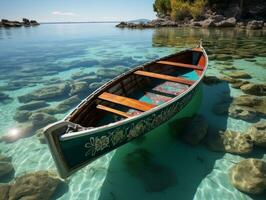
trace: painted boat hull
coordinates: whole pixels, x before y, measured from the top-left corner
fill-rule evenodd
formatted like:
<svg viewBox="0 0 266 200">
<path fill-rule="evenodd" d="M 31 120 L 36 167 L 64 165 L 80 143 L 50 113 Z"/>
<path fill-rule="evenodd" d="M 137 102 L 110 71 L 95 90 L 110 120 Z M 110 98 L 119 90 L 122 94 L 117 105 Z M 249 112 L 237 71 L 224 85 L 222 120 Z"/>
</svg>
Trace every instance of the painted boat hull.
<svg viewBox="0 0 266 200">
<path fill-rule="evenodd" d="M 184 92 L 172 99 L 141 114 L 116 122 L 105 125 L 100 127 L 88 128 L 84 130 L 77 129 L 78 124 L 70 122 L 70 118 L 75 111 L 80 111 L 84 105 L 98 95 L 111 84 L 120 80 L 120 78 L 126 76 L 135 71 L 143 68 L 145 65 L 139 66 L 123 74 L 104 85 L 89 96 L 67 116 L 63 120 L 49 126 L 45 129 L 44 133 L 59 173 L 62 178 L 66 178 L 76 171 L 103 155 L 117 148 L 122 145 L 142 136 L 147 133 L 151 133 L 157 131 L 168 131 L 166 132 L 176 131 L 181 125 L 180 121 L 184 118 L 193 116 L 197 111 L 201 104 L 202 92 L 202 79 L 207 69 L 208 61 L 207 55 L 204 49 L 200 46 L 200 50 L 205 59 L 204 65 L 197 81 L 196 81 Z M 180 53 L 177 53 L 161 59 L 166 59 L 174 55 L 178 55 Z M 157 62 L 160 59 L 149 63 L 145 64 L 148 65 Z M 73 132 L 68 132 L 69 128 L 73 129 Z"/>
<path fill-rule="evenodd" d="M 175 131 L 178 126 L 178 121 L 184 118 L 193 116 L 197 111 L 200 106 L 202 97 L 202 87 L 200 82 L 195 88 L 178 100 L 151 114 L 126 123 L 121 124 L 121 126 L 113 127 L 104 131 L 86 134 L 86 130 L 78 137 L 74 137 L 70 139 L 66 139 L 62 138 L 59 130 L 62 129 L 62 134 L 65 130 L 66 125 L 71 125 L 70 122 L 63 121 L 51 126 L 52 130 L 46 131 L 46 137 L 60 175 L 64 179 L 76 171 L 103 155 L 113 150 L 122 145 L 127 143 L 148 133 L 151 133 L 160 129 L 171 131 Z"/>
</svg>

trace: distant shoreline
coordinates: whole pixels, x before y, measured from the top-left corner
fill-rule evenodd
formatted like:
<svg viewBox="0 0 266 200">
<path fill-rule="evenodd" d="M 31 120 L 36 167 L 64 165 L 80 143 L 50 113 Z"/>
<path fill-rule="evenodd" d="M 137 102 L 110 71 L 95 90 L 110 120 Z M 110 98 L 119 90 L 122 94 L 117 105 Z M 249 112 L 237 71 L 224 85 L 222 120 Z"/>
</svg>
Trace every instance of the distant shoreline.
<svg viewBox="0 0 266 200">
<path fill-rule="evenodd" d="M 36 26 L 42 24 L 93 24 L 100 23 L 104 24 L 108 23 L 112 24 L 119 23 L 119 21 L 92 21 L 70 22 L 40 22 L 40 23 L 35 20 L 30 20 L 24 17 L 22 22 L 17 21 L 13 21 L 6 19 L 2 19 L 0 22 L 0 28 L 10 28 L 27 27 Z"/>
</svg>

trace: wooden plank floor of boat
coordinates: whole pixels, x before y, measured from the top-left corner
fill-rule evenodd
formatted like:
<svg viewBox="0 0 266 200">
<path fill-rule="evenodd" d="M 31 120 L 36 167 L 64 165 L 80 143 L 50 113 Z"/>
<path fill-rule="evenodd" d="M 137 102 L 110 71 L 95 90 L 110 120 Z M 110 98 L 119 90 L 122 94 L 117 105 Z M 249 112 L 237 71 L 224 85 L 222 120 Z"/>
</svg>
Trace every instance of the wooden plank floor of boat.
<svg viewBox="0 0 266 200">
<path fill-rule="evenodd" d="M 195 81 L 185 79 L 180 77 L 176 77 L 167 75 L 161 74 L 150 72 L 138 70 L 134 72 L 134 74 L 143 76 L 147 76 L 148 77 L 160 79 L 174 82 L 178 83 L 182 83 L 188 85 L 192 85 Z"/>
<path fill-rule="evenodd" d="M 105 92 L 98 96 L 99 99 L 104 100 L 121 105 L 138 110 L 143 111 L 147 111 L 155 107 L 156 107 L 156 105 L 144 102 L 130 98 L 117 95 L 106 92 Z"/>
</svg>

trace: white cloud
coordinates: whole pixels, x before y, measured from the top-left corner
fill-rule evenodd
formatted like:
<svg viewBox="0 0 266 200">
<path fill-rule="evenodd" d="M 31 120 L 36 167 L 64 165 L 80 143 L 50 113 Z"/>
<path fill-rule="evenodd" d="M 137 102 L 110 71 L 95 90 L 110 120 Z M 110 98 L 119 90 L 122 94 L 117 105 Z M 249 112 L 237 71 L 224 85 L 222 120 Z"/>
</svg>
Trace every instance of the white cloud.
<svg viewBox="0 0 266 200">
<path fill-rule="evenodd" d="M 53 11 L 52 13 L 53 15 L 62 16 L 80 16 L 78 14 L 71 12 L 67 12 Z"/>
</svg>

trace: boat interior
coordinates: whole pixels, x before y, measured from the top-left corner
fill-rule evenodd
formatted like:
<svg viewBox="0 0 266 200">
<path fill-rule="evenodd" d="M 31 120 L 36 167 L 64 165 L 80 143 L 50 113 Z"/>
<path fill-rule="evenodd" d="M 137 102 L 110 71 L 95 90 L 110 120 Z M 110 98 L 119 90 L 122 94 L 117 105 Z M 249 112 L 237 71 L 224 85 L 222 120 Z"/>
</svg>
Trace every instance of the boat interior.
<svg viewBox="0 0 266 200">
<path fill-rule="evenodd" d="M 114 80 L 103 87 L 98 91 L 92 94 L 69 115 L 66 120 L 80 125 L 84 127 L 97 127 L 128 118 L 141 114 L 174 98 L 188 90 L 201 76 L 206 65 L 206 58 L 201 48 L 194 48 L 161 59 L 136 68 L 128 73 L 126 73 L 119 78 Z"/>
</svg>

